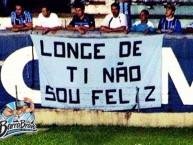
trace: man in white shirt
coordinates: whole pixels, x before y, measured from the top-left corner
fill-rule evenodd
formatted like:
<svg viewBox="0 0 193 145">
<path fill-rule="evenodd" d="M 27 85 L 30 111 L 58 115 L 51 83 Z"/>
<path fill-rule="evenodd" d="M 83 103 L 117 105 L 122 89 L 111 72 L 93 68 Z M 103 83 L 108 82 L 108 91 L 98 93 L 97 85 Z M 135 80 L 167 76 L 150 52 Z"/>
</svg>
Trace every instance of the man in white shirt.
<svg viewBox="0 0 193 145">
<path fill-rule="evenodd" d="M 115 3 L 114 2 L 111 6 L 111 11 L 112 13 L 107 15 L 103 21 L 101 26 L 100 29 L 101 31 L 108 32 L 127 32 L 128 27 L 127 23 L 127 19 L 125 14 L 121 13 L 120 14 L 120 9 L 119 4 Z"/>
<path fill-rule="evenodd" d="M 38 21 L 36 26 L 35 29 L 37 30 L 41 30 L 43 35 L 44 34 L 45 34 L 49 32 L 50 30 L 53 33 L 57 32 L 56 31 L 61 29 L 61 25 L 58 17 L 56 14 L 51 12 L 48 6 L 42 6 L 41 12 L 38 17 Z"/>
</svg>

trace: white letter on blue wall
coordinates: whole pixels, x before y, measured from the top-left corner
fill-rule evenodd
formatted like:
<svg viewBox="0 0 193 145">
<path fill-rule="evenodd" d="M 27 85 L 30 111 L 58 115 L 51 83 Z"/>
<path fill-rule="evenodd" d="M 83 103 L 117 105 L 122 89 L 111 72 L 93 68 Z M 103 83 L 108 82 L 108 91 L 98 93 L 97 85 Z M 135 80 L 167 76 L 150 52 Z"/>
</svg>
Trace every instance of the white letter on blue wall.
<svg viewBox="0 0 193 145">
<path fill-rule="evenodd" d="M 5 89 L 11 96 L 16 97 L 15 85 L 17 85 L 18 93 L 18 97 L 21 101 L 25 97 L 31 98 L 34 103 L 41 103 L 41 100 L 40 91 L 36 90 L 33 90 L 26 85 L 23 79 L 23 70 L 25 66 L 28 62 L 32 60 L 32 50 L 34 50 L 31 46 L 27 46 L 29 47 L 25 47 L 18 50 L 13 53 L 5 60 L 1 70 L 1 80 L 3 85 Z M 36 52 L 34 51 L 34 59 L 37 59 Z"/>
<path fill-rule="evenodd" d="M 184 105 L 193 105 L 193 85 L 189 86 L 189 85 L 183 72 L 178 62 L 178 61 L 171 48 L 165 47 L 163 47 L 162 52 L 162 104 L 168 104 L 168 88 L 169 74 L 171 78 L 182 101 Z M 189 71 L 191 71 L 190 69 Z"/>
</svg>

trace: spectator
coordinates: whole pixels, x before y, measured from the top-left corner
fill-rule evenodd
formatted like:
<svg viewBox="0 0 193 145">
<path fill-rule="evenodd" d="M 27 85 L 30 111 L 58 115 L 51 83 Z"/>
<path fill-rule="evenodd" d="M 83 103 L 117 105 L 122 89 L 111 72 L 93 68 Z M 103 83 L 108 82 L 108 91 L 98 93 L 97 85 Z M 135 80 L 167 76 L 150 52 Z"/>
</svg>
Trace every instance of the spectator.
<svg viewBox="0 0 193 145">
<path fill-rule="evenodd" d="M 169 33 L 178 32 L 182 32 L 181 24 L 179 20 L 178 19 L 174 17 L 175 10 L 175 6 L 170 4 L 165 6 L 166 10 L 166 14 L 165 12 L 166 17 L 165 17 L 161 19 L 160 19 L 158 27 L 159 28 L 155 31 L 158 33 Z"/>
<path fill-rule="evenodd" d="M 57 32 L 56 31 L 61 29 L 61 25 L 58 17 L 55 13 L 52 13 L 49 7 L 50 6 L 45 5 L 41 7 L 41 12 L 38 17 L 37 20 L 37 25 L 35 27 L 36 30 L 41 30 L 43 35 L 44 34 L 45 34 L 51 31 L 53 33 Z"/>
<path fill-rule="evenodd" d="M 24 10 L 24 9 L 21 3 L 17 3 L 15 6 L 15 11 L 11 12 L 11 23 L 13 27 L 12 30 L 16 32 L 19 31 L 25 30 L 29 30 L 32 29 L 33 24 L 32 23 L 32 17 L 30 13 L 30 12 Z"/>
<path fill-rule="evenodd" d="M 148 10 L 142 10 L 140 13 L 140 21 L 135 22 L 130 29 L 131 31 L 138 32 L 142 32 L 146 34 L 150 32 L 154 32 L 155 30 L 154 26 L 152 22 L 148 21 L 149 15 L 149 14 Z"/>
<path fill-rule="evenodd" d="M 120 8 L 120 13 L 122 13 L 126 15 L 127 19 L 127 23 L 129 28 L 131 27 L 131 13 L 130 8 L 131 4 L 131 0 L 115 0 L 115 2 L 119 4 Z"/>
<path fill-rule="evenodd" d="M 72 20 L 68 26 L 67 27 L 68 31 L 69 30 L 79 31 L 81 33 L 79 34 L 83 34 L 87 31 L 91 31 L 95 30 L 95 21 L 93 15 L 87 14 L 84 12 L 85 8 L 84 4 L 82 3 L 78 3 L 74 6 L 75 8 L 75 15 L 74 15 Z"/>
<path fill-rule="evenodd" d="M 127 32 L 127 28 L 128 28 L 126 15 L 122 13 L 120 13 L 120 9 L 119 4 L 115 3 L 114 2 L 111 6 L 111 10 L 112 14 L 108 14 L 103 21 L 101 26 L 100 29 L 101 31 L 108 32 Z"/>
</svg>

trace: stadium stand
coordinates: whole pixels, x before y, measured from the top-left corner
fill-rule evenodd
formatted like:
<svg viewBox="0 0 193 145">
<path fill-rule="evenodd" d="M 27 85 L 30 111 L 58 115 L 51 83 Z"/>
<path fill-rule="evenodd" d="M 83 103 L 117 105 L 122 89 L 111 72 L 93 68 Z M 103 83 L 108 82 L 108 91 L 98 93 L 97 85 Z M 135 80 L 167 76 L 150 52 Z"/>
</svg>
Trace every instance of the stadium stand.
<svg viewBox="0 0 193 145">
<path fill-rule="evenodd" d="M 192 21 L 192 16 L 193 10 L 192 8 L 193 4 L 193 0 L 132 0 L 131 3 L 131 22 L 133 23 L 138 19 L 140 11 L 143 9 L 147 9 L 150 13 L 150 15 L 149 20 L 154 23 L 155 27 L 157 27 L 160 18 L 165 14 L 165 10 L 163 5 L 167 3 L 168 2 L 173 2 L 176 6 L 176 11 L 175 13 L 176 17 L 180 19 L 182 26 L 182 28 L 186 28 Z M 85 0 L 86 7 L 84 12 L 94 14 L 96 21 L 96 27 L 99 27 L 104 17 L 109 13 L 110 13 L 110 5 L 115 1 L 113 0 Z M 73 15 L 74 9 L 69 6 L 71 6 L 70 4 L 75 0 L 70 0 L 63 5 L 62 4 L 62 0 L 57 0 L 59 5 L 61 5 L 57 10 L 57 4 L 53 5 L 53 12 L 56 12 L 58 15 L 62 24 L 64 27 L 69 24 L 70 21 Z M 0 25 L 2 26 L 9 27 L 11 26 L 10 21 L 9 14 L 8 16 L 4 16 L 0 17 Z M 36 21 L 39 11 L 39 5 L 36 5 L 35 7 L 31 9 L 31 10 L 33 14 L 34 25 L 35 25 L 37 20 Z"/>
</svg>

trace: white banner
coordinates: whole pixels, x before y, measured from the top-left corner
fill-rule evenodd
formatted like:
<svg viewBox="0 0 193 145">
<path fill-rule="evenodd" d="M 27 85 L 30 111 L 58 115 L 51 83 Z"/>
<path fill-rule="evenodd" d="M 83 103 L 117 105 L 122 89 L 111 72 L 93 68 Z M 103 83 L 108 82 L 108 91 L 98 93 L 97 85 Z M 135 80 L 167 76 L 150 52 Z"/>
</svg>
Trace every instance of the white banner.
<svg viewBox="0 0 193 145">
<path fill-rule="evenodd" d="M 97 109 L 109 111 L 112 110 L 128 110 L 134 108 L 138 109 L 146 108 L 161 107 L 161 54 L 163 35 L 159 35 L 136 37 L 131 38 L 127 37 L 123 38 L 69 38 L 48 36 L 32 35 L 31 36 L 38 55 L 39 63 L 39 69 L 42 106 L 59 108 L 74 109 Z"/>
</svg>

